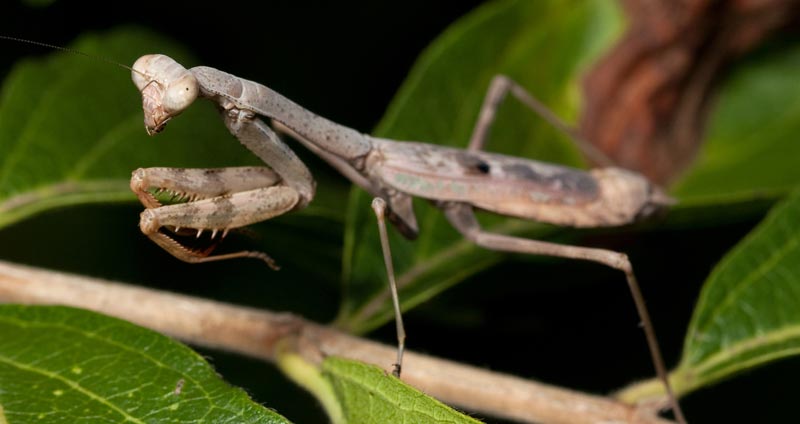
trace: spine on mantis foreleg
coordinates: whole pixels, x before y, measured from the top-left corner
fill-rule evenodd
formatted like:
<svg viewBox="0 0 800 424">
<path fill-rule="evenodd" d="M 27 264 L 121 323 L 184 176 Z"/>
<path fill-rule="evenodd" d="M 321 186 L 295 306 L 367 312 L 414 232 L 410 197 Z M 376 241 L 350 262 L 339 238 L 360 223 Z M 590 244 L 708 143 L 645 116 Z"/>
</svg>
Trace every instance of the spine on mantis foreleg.
<svg viewBox="0 0 800 424">
<path fill-rule="evenodd" d="M 372 149 L 370 137 L 352 129 L 335 123 L 303 108 L 287 98 L 265 86 L 252 81 L 246 80 L 213 68 L 200 66 L 190 69 L 199 81 L 203 96 L 229 101 L 239 109 L 248 110 L 260 115 L 266 116 L 278 121 L 288 127 L 301 136 L 301 142 L 310 142 L 328 152 L 348 160 L 356 160 L 367 154 Z"/>
</svg>

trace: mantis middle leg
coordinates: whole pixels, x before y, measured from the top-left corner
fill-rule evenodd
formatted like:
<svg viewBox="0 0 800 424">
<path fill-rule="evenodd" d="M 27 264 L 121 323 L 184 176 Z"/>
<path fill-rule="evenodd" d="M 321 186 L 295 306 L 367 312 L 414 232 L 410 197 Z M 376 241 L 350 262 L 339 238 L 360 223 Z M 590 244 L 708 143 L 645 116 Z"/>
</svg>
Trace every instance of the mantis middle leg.
<svg viewBox="0 0 800 424">
<path fill-rule="evenodd" d="M 381 244 L 384 261 L 388 277 L 395 315 L 396 331 L 398 342 L 397 360 L 394 366 L 393 374 L 399 378 L 401 373 L 406 334 L 404 328 L 397 287 L 391 254 L 390 245 L 386 228 L 385 219 L 386 203 L 381 197 L 375 197 L 372 202 L 372 207 L 377 217 Z"/>
</svg>

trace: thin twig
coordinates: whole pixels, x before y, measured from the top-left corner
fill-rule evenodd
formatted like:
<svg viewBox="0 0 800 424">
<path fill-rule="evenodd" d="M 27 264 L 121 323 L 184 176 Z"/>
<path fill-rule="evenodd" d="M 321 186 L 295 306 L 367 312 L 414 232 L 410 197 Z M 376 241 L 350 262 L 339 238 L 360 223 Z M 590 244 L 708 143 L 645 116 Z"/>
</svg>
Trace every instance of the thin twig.
<svg viewBox="0 0 800 424">
<path fill-rule="evenodd" d="M 61 273 L 0 261 L 0 302 L 68 305 L 92 310 L 127 320 L 197 345 L 222 349 L 270 361 L 274 360 L 276 342 L 283 340 L 292 342 L 300 356 L 313 363 L 319 363 L 325 355 L 336 355 L 379 365 L 390 372 L 397 348 L 361 339 L 289 314 L 274 313 L 81 276 Z M 584 394 L 412 352 L 407 352 L 402 380 L 441 400 L 474 412 L 526 422 L 569 423 L 670 423 L 652 415 L 647 411 L 608 398 Z"/>
</svg>

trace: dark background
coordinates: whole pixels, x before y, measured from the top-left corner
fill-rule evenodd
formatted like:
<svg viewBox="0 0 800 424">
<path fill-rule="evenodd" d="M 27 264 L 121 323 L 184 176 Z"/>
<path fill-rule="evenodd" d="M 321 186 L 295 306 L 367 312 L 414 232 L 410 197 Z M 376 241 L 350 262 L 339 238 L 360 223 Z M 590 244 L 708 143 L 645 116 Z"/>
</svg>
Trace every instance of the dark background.
<svg viewBox="0 0 800 424">
<path fill-rule="evenodd" d="M 62 0 L 47 8 L 32 9 L 10 1 L 0 6 L 0 33 L 64 45 L 87 31 L 101 31 L 125 24 L 145 26 L 170 36 L 189 48 L 203 64 L 267 84 L 302 105 L 326 117 L 366 132 L 375 126 L 418 55 L 445 27 L 480 3 L 472 0 L 427 2 L 418 0 L 402 2 L 220 2 L 231 9 L 198 8 L 195 4 L 132 4 L 112 2 L 98 6 L 81 8 Z M 478 275 L 406 315 L 409 347 L 416 350 L 580 390 L 605 393 L 654 374 L 631 300 L 620 274 L 592 264 L 538 259 L 516 258 Z M 42 214 L 0 232 L 0 258 L 241 303 L 294 311 L 324 323 L 335 316 L 338 300 L 338 275 L 331 275 L 325 282 L 275 283 L 285 300 L 278 305 L 258 288 L 223 285 L 240 274 L 269 272 L 251 263 L 187 265 L 167 256 L 138 233 L 138 205 L 122 206 L 82 206 Z M 763 216 L 765 206 L 744 211 L 739 218 L 707 228 L 684 228 L 677 224 L 653 225 L 641 230 L 596 236 L 583 242 L 628 252 L 638 272 L 668 364 L 677 364 L 684 335 L 698 291 L 713 264 Z M 793 381 L 784 376 L 797 374 L 799 361 L 790 359 L 688 396 L 683 402 L 690 422 L 778 422 L 787 415 L 777 405 L 793 405 Z M 226 380 L 245 389 L 257 400 L 299 423 L 327 422 L 315 400 L 282 377 L 271 365 L 221 352 L 201 350 Z M 19 57 L 51 53 L 41 48 L 3 41 L 0 50 L 0 77 Z M 341 228 L 321 226 L 297 237 L 314 237 L 320 245 L 333 246 L 341 243 Z M 303 154 L 317 178 L 341 178 L 309 155 Z M 369 336 L 393 344 L 393 323 Z M 662 253 L 677 249 L 685 254 L 679 264 L 661 260 Z M 337 267 L 337 256 L 317 257 L 309 252 L 309 267 L 320 261 Z M 283 267 L 281 279 L 292 281 L 292 267 Z M 308 226 L 302 218 L 285 217 L 286 222 Z"/>
</svg>

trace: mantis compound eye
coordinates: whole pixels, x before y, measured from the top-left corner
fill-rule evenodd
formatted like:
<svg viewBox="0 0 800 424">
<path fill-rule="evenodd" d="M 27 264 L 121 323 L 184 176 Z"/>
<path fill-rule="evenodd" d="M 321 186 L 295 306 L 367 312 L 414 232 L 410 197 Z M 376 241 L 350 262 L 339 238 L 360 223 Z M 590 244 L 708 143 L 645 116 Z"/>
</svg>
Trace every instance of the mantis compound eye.
<svg viewBox="0 0 800 424">
<path fill-rule="evenodd" d="M 167 82 L 167 87 L 163 99 L 163 105 L 166 112 L 173 116 L 178 114 L 188 107 L 197 97 L 199 91 L 199 87 L 196 78 L 188 71 L 184 69 L 185 72 L 178 79 Z"/>
</svg>

